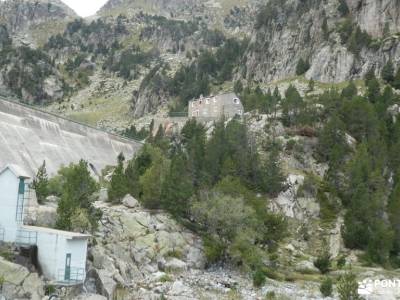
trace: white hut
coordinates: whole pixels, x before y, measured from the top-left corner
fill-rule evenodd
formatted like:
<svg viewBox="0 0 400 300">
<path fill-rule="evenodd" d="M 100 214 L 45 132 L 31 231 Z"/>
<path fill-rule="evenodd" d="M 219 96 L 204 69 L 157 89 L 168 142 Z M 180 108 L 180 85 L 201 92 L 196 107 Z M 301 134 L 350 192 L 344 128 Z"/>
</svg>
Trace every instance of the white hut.
<svg viewBox="0 0 400 300">
<path fill-rule="evenodd" d="M 25 208 L 26 203 L 28 203 L 29 193 L 28 182 L 30 178 L 24 170 L 15 165 L 8 165 L 0 171 L 0 241 L 14 243 L 20 247 L 37 247 L 38 259 L 39 264 L 44 276 L 55 284 L 64 285 L 71 285 L 80 284 L 84 282 L 86 275 L 86 264 L 88 240 L 91 235 L 62 231 L 43 227 L 27 226 L 23 224 Z"/>
</svg>

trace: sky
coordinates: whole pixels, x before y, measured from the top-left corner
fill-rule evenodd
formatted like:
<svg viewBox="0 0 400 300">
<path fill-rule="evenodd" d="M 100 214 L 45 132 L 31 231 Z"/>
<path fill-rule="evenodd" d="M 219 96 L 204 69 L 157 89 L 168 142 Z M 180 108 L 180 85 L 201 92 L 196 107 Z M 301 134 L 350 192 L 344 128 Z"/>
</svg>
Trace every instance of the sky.
<svg viewBox="0 0 400 300">
<path fill-rule="evenodd" d="M 106 0 L 62 0 L 63 2 L 73 9 L 76 13 L 82 17 L 85 17 L 93 15 L 108 1 Z"/>
</svg>

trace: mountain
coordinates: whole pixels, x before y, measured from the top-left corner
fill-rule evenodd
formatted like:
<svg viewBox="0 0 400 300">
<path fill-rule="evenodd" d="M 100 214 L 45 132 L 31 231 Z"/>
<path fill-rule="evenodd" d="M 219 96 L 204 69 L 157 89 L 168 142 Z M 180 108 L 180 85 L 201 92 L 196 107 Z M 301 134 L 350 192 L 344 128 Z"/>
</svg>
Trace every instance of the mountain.
<svg viewBox="0 0 400 300">
<path fill-rule="evenodd" d="M 0 2 L 0 22 L 6 25 L 9 32 L 23 42 L 28 43 L 40 43 L 47 39 L 51 35 L 58 32 L 64 23 L 67 21 L 77 17 L 75 12 L 61 1 L 59 0 L 8 0 Z"/>
<path fill-rule="evenodd" d="M 46 94 L 44 102 L 52 104 L 48 109 L 91 124 L 109 127 L 124 127 L 149 114 L 167 110 L 185 111 L 188 99 L 204 94 L 232 90 L 235 81 L 245 86 L 259 85 L 263 90 L 298 80 L 305 82 L 311 79 L 322 84 L 341 84 L 346 81 L 360 79 L 372 69 L 379 78 L 384 66 L 391 61 L 397 70 L 400 53 L 399 40 L 400 12 L 399 2 L 395 0 L 331 0 L 327 1 L 311 0 L 270 1 L 248 0 L 179 1 L 175 0 L 110 0 L 100 10 L 95 18 L 73 20 L 77 16 L 59 1 L 12 1 L 1 2 L 0 14 L 15 46 L 26 40 L 38 51 L 44 51 L 54 65 L 53 76 L 59 82 L 64 82 L 63 93 L 37 93 L 37 99 Z M 33 96 L 26 97 L 18 92 L 24 101 L 32 102 Z M 57 90 L 61 91 L 61 85 L 56 83 Z"/>
<path fill-rule="evenodd" d="M 378 0 L 380 1 L 346 1 L 310 1 L 271 1 L 263 7 L 257 19 L 249 48 L 246 54 L 246 80 L 266 83 L 276 80 L 280 80 L 296 75 L 296 66 L 300 59 L 309 61 L 310 67 L 306 74 L 307 78 L 323 82 L 340 82 L 363 77 L 370 69 L 374 68 L 378 76 L 388 60 L 397 61 L 400 54 L 399 38 L 397 34 L 400 30 L 400 3 L 396 1 Z"/>
</svg>

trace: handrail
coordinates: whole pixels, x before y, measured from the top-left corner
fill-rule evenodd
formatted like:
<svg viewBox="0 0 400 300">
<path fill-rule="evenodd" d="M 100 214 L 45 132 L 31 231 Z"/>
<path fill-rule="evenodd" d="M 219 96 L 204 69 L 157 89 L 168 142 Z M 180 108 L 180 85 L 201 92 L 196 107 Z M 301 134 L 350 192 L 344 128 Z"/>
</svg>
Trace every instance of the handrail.
<svg viewBox="0 0 400 300">
<path fill-rule="evenodd" d="M 86 272 L 84 268 L 80 268 L 72 267 L 70 269 L 69 275 L 69 279 L 65 279 L 65 268 L 62 269 L 58 269 L 57 276 L 57 282 L 70 284 L 75 283 L 75 284 L 84 282 L 86 276 Z"/>
<path fill-rule="evenodd" d="M 28 245 L 30 246 L 37 245 L 37 241 L 38 233 L 35 231 L 31 231 L 19 229 L 17 232 L 16 243 L 18 245 Z"/>
<path fill-rule="evenodd" d="M 0 228 L 0 241 L 5 241 L 5 229 L 1 227 Z"/>
<path fill-rule="evenodd" d="M 51 112 L 46 111 L 35 106 L 24 103 L 18 101 L 18 99 L 11 100 L 6 98 L 0 92 L 0 100 L 6 102 L 14 104 L 30 109 L 58 118 L 62 119 L 66 121 L 70 122 L 86 127 L 117 137 L 127 141 L 134 142 L 142 144 L 144 144 L 143 141 L 138 140 L 133 138 L 129 138 L 100 128 L 74 120 L 71 119 Z"/>
</svg>

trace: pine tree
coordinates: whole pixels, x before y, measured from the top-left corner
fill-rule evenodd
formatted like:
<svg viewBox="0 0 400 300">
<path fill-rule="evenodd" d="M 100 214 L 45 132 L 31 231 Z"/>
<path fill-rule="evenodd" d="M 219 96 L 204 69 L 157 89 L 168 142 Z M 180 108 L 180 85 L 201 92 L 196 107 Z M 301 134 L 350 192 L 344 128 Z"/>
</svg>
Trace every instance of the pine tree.
<svg viewBox="0 0 400 300">
<path fill-rule="evenodd" d="M 118 157 L 118 164 L 111 178 L 110 187 L 108 193 L 109 201 L 113 203 L 117 203 L 121 202 L 122 198 L 129 193 L 127 179 L 124 172 L 124 164 L 125 158 L 123 154 L 124 153 L 120 153 Z"/>
<path fill-rule="evenodd" d="M 163 184 L 162 195 L 162 206 L 168 211 L 177 217 L 186 217 L 189 210 L 189 200 L 192 195 L 194 191 L 193 183 L 188 173 L 187 166 L 187 162 L 185 158 L 183 153 L 179 153 L 174 155 L 172 159 L 168 173 Z"/>
<path fill-rule="evenodd" d="M 350 11 L 349 12 L 349 8 L 346 2 L 346 0 L 339 0 L 339 3 L 338 10 L 342 17 L 344 17 L 348 15 Z"/>
<path fill-rule="evenodd" d="M 264 171 L 263 178 L 264 183 L 263 188 L 270 196 L 274 197 L 278 195 L 282 191 L 284 187 L 285 177 L 282 172 L 280 165 L 280 155 L 278 147 L 274 146 L 272 148 L 267 161 L 264 167 Z"/>
<path fill-rule="evenodd" d="M 352 99 L 353 97 L 357 95 L 358 91 L 356 85 L 355 85 L 353 80 L 351 80 L 346 88 L 343 89 L 342 92 L 341 96 L 348 99 Z"/>
<path fill-rule="evenodd" d="M 302 75 L 307 72 L 310 67 L 308 60 L 304 60 L 303 58 L 300 58 L 296 67 L 296 75 Z"/>
<path fill-rule="evenodd" d="M 35 190 L 37 198 L 39 204 L 43 204 L 45 201 L 47 196 L 49 196 L 48 184 L 49 182 L 46 168 L 46 164 L 45 160 L 40 168 L 39 168 L 34 180 L 33 179 L 32 186 L 34 190 Z"/>
<path fill-rule="evenodd" d="M 329 29 L 328 25 L 327 18 L 325 17 L 322 24 L 322 30 L 324 39 L 326 42 L 329 38 L 330 32 L 329 34 Z"/>
<path fill-rule="evenodd" d="M 392 83 L 394 79 L 394 68 L 393 64 L 391 60 L 388 60 L 388 61 L 384 67 L 383 68 L 381 74 L 382 79 L 386 82 L 388 83 Z"/>
<path fill-rule="evenodd" d="M 59 175 L 62 177 L 63 186 L 62 187 L 62 195 L 57 208 L 57 213 L 56 228 L 64 230 L 72 230 L 71 218 L 79 208 L 84 209 L 88 215 L 92 230 L 97 227 L 97 223 L 101 216 L 101 213 L 93 207 L 91 196 L 98 190 L 98 186 L 94 179 L 92 178 L 88 169 L 88 163 L 82 160 L 77 164 L 72 164 L 68 167 L 62 169 Z"/>
<path fill-rule="evenodd" d="M 400 90 L 400 67 L 399 67 L 394 77 L 392 84 L 393 88 L 398 89 L 396 90 Z"/>
<path fill-rule="evenodd" d="M 371 78 L 371 79 L 367 81 L 367 96 L 368 100 L 372 103 L 377 103 L 379 98 L 380 98 L 380 86 L 379 81 L 375 78 Z"/>
</svg>

